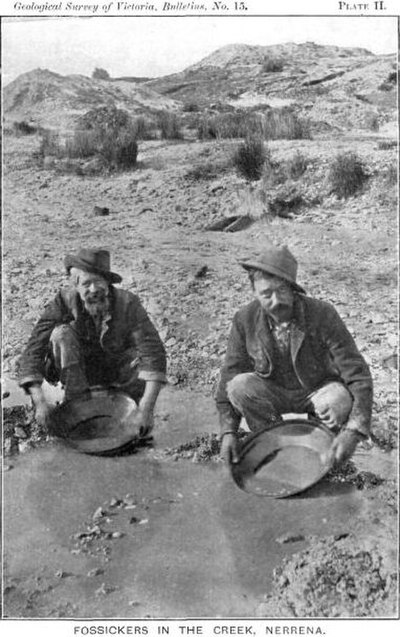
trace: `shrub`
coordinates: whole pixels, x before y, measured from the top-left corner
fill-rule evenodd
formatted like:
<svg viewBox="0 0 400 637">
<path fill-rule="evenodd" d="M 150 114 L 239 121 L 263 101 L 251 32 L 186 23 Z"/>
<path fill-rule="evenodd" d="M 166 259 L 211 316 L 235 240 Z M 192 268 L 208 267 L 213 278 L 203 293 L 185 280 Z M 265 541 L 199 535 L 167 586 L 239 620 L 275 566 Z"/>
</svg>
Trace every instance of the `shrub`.
<svg viewBox="0 0 400 637">
<path fill-rule="evenodd" d="M 331 187 L 331 192 L 340 198 L 346 198 L 355 194 L 363 185 L 368 180 L 368 175 L 365 171 L 364 165 L 360 159 L 354 152 L 340 153 L 336 157 L 331 163 L 328 175 L 328 181 Z"/>
<path fill-rule="evenodd" d="M 198 112 L 200 109 L 199 105 L 195 102 L 192 102 L 184 104 L 183 109 L 184 112 Z"/>
<path fill-rule="evenodd" d="M 284 61 L 278 58 L 266 58 L 262 66 L 262 71 L 265 73 L 275 72 L 279 72 L 283 70 L 284 66 Z"/>
<path fill-rule="evenodd" d="M 249 181 L 255 181 L 260 179 L 263 172 L 263 168 L 268 156 L 262 138 L 258 137 L 249 137 L 241 144 L 240 144 L 233 156 L 233 162 L 240 174 Z"/>
<path fill-rule="evenodd" d="M 87 158 L 93 156 L 98 150 L 100 142 L 99 136 L 93 131 L 75 131 L 74 136 L 66 141 L 65 148 L 65 155 L 70 158 Z"/>
<path fill-rule="evenodd" d="M 216 162 L 209 161 L 198 165 L 188 170 L 184 176 L 185 179 L 191 181 L 205 181 L 209 180 L 218 179 L 223 174 L 227 172 L 231 166 L 231 163 L 228 161 L 224 162 Z"/>
<path fill-rule="evenodd" d="M 84 115 L 80 117 L 77 123 L 77 129 L 84 130 L 108 131 L 110 130 L 115 131 L 121 128 L 125 128 L 133 122 L 128 112 L 121 109 L 118 109 L 114 106 L 103 106 L 87 111 Z"/>
<path fill-rule="evenodd" d="M 28 123 L 29 122 L 23 121 L 19 121 L 21 122 L 13 122 L 13 129 L 16 134 L 21 135 L 29 135 L 33 134 L 37 132 L 37 127 Z"/>
<path fill-rule="evenodd" d="M 135 132 L 136 139 L 146 140 L 150 140 L 157 139 L 156 125 L 153 121 L 143 116 L 139 116 L 134 119 L 132 124 L 132 128 Z"/>
<path fill-rule="evenodd" d="M 181 131 L 179 118 L 176 113 L 168 111 L 161 111 L 158 115 L 158 122 L 160 129 L 161 135 L 161 139 L 171 140 L 174 139 L 178 140 L 183 139 L 183 135 Z"/>
<path fill-rule="evenodd" d="M 227 139 L 244 138 L 255 135 L 261 135 L 262 131 L 262 115 L 256 113 L 239 112 L 235 113 L 225 113 L 212 116 L 208 115 L 201 119 L 198 126 L 198 136 L 200 140 L 211 139 Z"/>
<path fill-rule="evenodd" d="M 109 74 L 105 69 L 96 67 L 93 72 L 92 74 L 92 78 L 94 79 L 105 80 L 109 80 L 111 79 Z"/>
<path fill-rule="evenodd" d="M 392 186 L 397 185 L 398 181 L 398 172 L 396 164 L 393 163 L 388 166 L 384 172 L 383 176 L 385 182 L 387 186 Z"/>
<path fill-rule="evenodd" d="M 295 180 L 300 178 L 306 170 L 308 165 L 308 159 L 298 151 L 297 151 L 295 155 L 290 159 L 286 163 L 285 170 L 288 178 Z"/>
<path fill-rule="evenodd" d="M 377 149 L 380 150 L 388 150 L 392 148 L 397 148 L 398 144 L 399 143 L 395 140 L 385 140 L 378 142 Z"/>
<path fill-rule="evenodd" d="M 288 109 L 272 109 L 271 111 L 267 111 L 263 116 L 262 125 L 263 134 L 266 139 L 308 139 L 311 137 L 309 124 L 307 120 L 299 119 L 295 113 Z"/>
<path fill-rule="evenodd" d="M 101 146 L 99 150 L 101 156 L 109 167 L 115 169 L 126 169 L 134 167 L 136 165 L 138 150 L 137 142 L 131 131 L 128 129 L 120 131 L 117 135 L 110 133 L 104 136 Z"/>
<path fill-rule="evenodd" d="M 62 157 L 63 155 L 60 139 L 58 132 L 52 130 L 46 129 L 42 129 L 40 135 L 41 133 L 41 139 L 38 152 L 39 157 L 43 158 L 47 156 Z"/>
</svg>

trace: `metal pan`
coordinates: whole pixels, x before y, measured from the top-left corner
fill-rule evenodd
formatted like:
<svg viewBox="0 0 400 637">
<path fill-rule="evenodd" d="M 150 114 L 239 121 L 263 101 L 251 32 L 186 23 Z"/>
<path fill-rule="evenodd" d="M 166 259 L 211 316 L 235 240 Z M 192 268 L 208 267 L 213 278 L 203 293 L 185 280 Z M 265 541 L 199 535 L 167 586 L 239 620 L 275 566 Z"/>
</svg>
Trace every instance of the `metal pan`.
<svg viewBox="0 0 400 637">
<path fill-rule="evenodd" d="M 239 462 L 231 465 L 231 473 L 236 484 L 244 491 L 260 496 L 283 498 L 303 491 L 318 482 L 331 468 L 331 463 L 328 459 L 328 452 L 332 443 L 334 436 L 328 428 L 315 419 L 307 420 L 300 418 L 294 418 L 267 430 L 262 431 L 249 436 L 244 442 L 239 455 Z"/>
<path fill-rule="evenodd" d="M 140 439 L 140 432 L 133 422 L 133 417 L 137 407 L 135 401 L 128 395 L 114 389 L 91 389 L 90 395 L 65 402 L 58 406 L 53 412 L 50 433 L 55 436 L 62 438 L 68 445 L 84 453 L 95 454 L 106 454 L 120 450 Z"/>
</svg>

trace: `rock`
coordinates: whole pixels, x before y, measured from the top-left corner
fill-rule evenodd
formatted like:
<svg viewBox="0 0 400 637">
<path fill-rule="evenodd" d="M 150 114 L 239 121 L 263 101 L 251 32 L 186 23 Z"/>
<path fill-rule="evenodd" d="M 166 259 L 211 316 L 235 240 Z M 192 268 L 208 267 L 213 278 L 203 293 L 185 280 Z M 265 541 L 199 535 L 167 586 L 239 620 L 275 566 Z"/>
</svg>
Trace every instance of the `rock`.
<svg viewBox="0 0 400 637">
<path fill-rule="evenodd" d="M 194 278 L 198 279 L 200 278 L 204 278 L 207 274 L 209 270 L 208 266 L 207 265 L 203 265 L 199 269 L 198 268 L 194 274 Z"/>
<path fill-rule="evenodd" d="M 95 512 L 92 517 L 93 520 L 95 521 L 101 518 L 105 515 L 105 511 L 101 508 L 103 507 L 99 507 Z"/>
<path fill-rule="evenodd" d="M 110 211 L 108 207 L 104 207 L 94 206 L 93 210 L 94 214 L 94 216 L 108 216 L 110 213 Z"/>
<path fill-rule="evenodd" d="M 87 577 L 95 577 L 99 575 L 104 573 L 104 570 L 101 568 L 97 567 L 97 568 L 92 569 L 87 573 Z"/>
<path fill-rule="evenodd" d="M 292 543 L 296 542 L 303 541 L 305 540 L 305 536 L 302 534 L 291 534 L 289 533 L 284 535 L 277 538 L 276 537 L 276 542 L 283 544 Z"/>
</svg>

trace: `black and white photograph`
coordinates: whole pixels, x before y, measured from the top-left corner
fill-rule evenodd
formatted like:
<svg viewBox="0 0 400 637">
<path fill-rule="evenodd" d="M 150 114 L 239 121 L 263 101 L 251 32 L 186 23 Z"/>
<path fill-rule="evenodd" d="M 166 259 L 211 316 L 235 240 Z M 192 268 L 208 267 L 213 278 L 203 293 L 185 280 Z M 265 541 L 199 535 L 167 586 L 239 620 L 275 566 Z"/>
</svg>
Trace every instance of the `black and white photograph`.
<svg viewBox="0 0 400 637">
<path fill-rule="evenodd" d="M 301 14 L 277 16 L 275 4 L 244 2 L 154 3 L 34 2 L 10 3 L 13 13 L 1 16 L 2 74 L 2 625 L 28 635 L 32 620 L 55 620 L 72 635 L 88 635 L 92 620 L 105 629 L 112 619 L 152 637 L 151 621 L 158 620 L 158 634 L 170 634 L 165 620 L 219 620 L 216 635 L 267 634 L 270 627 L 310 625 L 318 635 L 318 620 L 398 620 L 398 198 L 399 194 L 398 17 L 373 3 L 361 13 L 332 2 L 332 15 Z"/>
</svg>

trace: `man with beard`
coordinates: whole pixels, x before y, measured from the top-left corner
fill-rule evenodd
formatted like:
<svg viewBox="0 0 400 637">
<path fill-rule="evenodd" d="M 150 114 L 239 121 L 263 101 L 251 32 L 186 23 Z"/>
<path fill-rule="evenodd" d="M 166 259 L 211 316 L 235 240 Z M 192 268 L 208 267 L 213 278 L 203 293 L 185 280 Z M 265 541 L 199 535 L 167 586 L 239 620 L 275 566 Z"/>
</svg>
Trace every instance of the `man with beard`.
<svg viewBox="0 0 400 637">
<path fill-rule="evenodd" d="M 234 317 L 216 398 L 221 428 L 221 455 L 228 462 L 238 462 L 237 433 L 242 415 L 251 431 L 258 431 L 282 422 L 282 413 L 310 413 L 315 415 L 336 434 L 331 449 L 331 458 L 338 463 L 350 457 L 359 441 L 368 437 L 372 406 L 372 381 L 368 366 L 343 322 L 332 305 L 326 302 L 308 297 L 302 287 L 296 283 L 297 261 L 287 248 L 269 244 L 261 255 L 239 262 L 248 272 L 255 299 L 236 313 Z"/>
<path fill-rule="evenodd" d="M 42 382 L 44 378 L 51 383 L 61 382 L 65 390 L 66 401 L 90 393 L 90 387 L 98 385 L 105 387 L 115 386 L 129 394 L 138 404 L 135 424 L 141 428 L 143 434 L 151 432 L 153 420 L 153 410 L 159 392 L 166 379 L 166 363 L 165 350 L 157 332 L 136 295 L 114 286 L 122 280 L 119 275 L 111 271 L 109 251 L 101 249 L 81 249 L 77 254 L 67 255 L 64 262 L 72 287 L 60 290 L 52 302 L 48 304 L 36 325 L 21 358 L 19 383 L 32 397 L 37 421 L 44 426 L 48 423 L 51 410 L 42 390 Z"/>
</svg>

